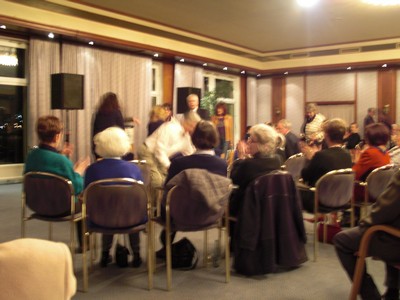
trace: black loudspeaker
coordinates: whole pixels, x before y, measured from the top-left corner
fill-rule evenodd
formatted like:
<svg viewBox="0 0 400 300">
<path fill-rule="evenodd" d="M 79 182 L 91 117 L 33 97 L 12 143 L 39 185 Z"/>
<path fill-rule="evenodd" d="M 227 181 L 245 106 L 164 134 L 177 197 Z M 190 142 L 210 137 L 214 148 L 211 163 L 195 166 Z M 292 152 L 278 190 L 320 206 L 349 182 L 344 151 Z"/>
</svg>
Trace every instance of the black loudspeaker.
<svg viewBox="0 0 400 300">
<path fill-rule="evenodd" d="M 58 74 L 51 74 L 51 109 L 83 109 L 84 107 L 83 95 L 84 77 L 83 75 L 75 74 L 60 73 Z"/>
<path fill-rule="evenodd" d="M 178 88 L 177 95 L 177 113 L 183 113 L 187 111 L 188 109 L 186 101 L 187 96 L 191 94 L 195 94 L 198 95 L 199 99 L 199 106 L 200 108 L 201 90 L 202 89 L 191 87 L 180 87 L 182 88 Z"/>
</svg>

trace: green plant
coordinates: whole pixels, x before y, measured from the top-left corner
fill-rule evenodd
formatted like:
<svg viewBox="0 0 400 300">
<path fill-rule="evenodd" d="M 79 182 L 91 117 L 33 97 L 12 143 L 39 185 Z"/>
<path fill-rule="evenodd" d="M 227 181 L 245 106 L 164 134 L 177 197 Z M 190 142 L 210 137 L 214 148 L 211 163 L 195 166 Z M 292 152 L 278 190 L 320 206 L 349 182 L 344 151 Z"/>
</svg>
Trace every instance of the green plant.
<svg viewBox="0 0 400 300">
<path fill-rule="evenodd" d="M 217 98 L 215 90 L 210 91 L 206 92 L 205 93 L 201 100 L 201 108 L 207 109 L 209 111 L 210 115 L 213 115 L 215 110 L 215 107 L 217 103 Z"/>
</svg>

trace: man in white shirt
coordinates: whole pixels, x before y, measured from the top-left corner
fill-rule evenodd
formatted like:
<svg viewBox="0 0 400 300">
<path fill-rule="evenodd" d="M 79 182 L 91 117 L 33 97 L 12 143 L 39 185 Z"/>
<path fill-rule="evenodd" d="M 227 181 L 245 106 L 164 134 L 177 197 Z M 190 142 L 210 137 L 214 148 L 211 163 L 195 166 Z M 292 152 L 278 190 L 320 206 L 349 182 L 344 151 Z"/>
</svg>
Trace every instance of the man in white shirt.
<svg viewBox="0 0 400 300">
<path fill-rule="evenodd" d="M 171 162 L 170 158 L 177 155 L 190 155 L 196 150 L 192 144 L 190 135 L 201 118 L 196 113 L 189 111 L 183 114 L 183 118 L 179 122 L 177 119 L 173 118 L 168 122 L 163 123 L 153 134 L 146 138 L 144 144 L 139 147 L 138 152 L 139 159 L 145 160 L 150 167 L 150 171 L 151 185 L 153 188 L 162 187 L 169 167 Z"/>
</svg>

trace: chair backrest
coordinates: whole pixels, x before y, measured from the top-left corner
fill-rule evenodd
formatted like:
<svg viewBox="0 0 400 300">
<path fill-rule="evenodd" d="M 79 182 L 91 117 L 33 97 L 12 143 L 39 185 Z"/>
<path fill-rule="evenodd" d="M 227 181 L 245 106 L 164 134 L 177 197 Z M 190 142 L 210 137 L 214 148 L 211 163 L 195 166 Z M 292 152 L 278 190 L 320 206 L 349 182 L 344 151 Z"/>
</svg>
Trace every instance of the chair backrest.
<svg viewBox="0 0 400 300">
<path fill-rule="evenodd" d="M 293 155 L 288 158 L 284 164 L 284 165 L 283 169 L 289 172 L 292 176 L 296 183 L 301 175 L 301 171 L 303 168 L 305 164 L 306 159 L 304 155 L 302 153 L 298 153 Z"/>
<path fill-rule="evenodd" d="M 86 215 L 87 223 L 102 227 L 111 229 L 126 228 L 145 223 L 148 217 L 148 198 L 144 184 L 130 178 L 111 178 L 92 182 L 84 189 L 84 203 L 86 207 Z"/>
<path fill-rule="evenodd" d="M 168 195 L 165 203 L 170 206 L 170 214 L 174 221 L 174 223 L 179 230 L 194 230 L 210 226 L 223 216 L 232 188 L 231 180 L 226 177 L 208 172 L 207 170 L 194 168 L 184 170 L 171 179 L 166 186 L 167 190 L 171 190 L 175 187 Z"/>
<path fill-rule="evenodd" d="M 353 194 L 355 175 L 351 168 L 346 169 L 335 170 L 331 171 L 322 176 L 316 183 L 315 190 L 315 196 L 317 197 L 318 203 L 322 204 L 323 206 L 332 208 L 345 206 L 347 204 L 352 200 Z"/>
<path fill-rule="evenodd" d="M 366 181 L 367 187 L 368 201 L 375 202 L 378 197 L 384 190 L 388 184 L 391 178 L 398 169 L 393 164 L 389 164 L 375 169 L 367 176 Z"/>
<path fill-rule="evenodd" d="M 74 189 L 71 181 L 63 177 L 51 173 L 43 172 L 29 172 L 24 175 L 23 185 L 23 189 L 26 204 L 31 210 L 39 215 L 50 217 L 55 216 L 53 217 L 71 214 L 72 204 L 74 201 Z"/>
<path fill-rule="evenodd" d="M 141 171 L 142 176 L 144 185 L 147 186 L 149 185 L 151 180 L 150 175 L 150 167 L 147 163 L 146 160 L 132 160 L 131 162 L 137 165 Z"/>
</svg>

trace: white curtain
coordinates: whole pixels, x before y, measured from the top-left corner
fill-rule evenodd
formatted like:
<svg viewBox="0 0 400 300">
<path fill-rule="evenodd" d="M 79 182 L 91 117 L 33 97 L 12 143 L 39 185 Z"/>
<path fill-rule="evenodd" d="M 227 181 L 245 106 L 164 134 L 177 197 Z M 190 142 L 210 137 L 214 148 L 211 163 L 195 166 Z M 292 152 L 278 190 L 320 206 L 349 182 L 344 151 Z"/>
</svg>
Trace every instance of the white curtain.
<svg viewBox="0 0 400 300">
<path fill-rule="evenodd" d="M 354 122 L 354 105 L 341 105 L 338 104 L 334 105 L 319 105 L 318 107 L 318 111 L 322 114 L 328 119 L 336 118 L 340 118 L 346 121 L 348 126 L 353 122 Z"/>
<path fill-rule="evenodd" d="M 32 50 L 44 42 L 32 39 L 31 46 L 31 78 L 35 78 L 35 82 L 31 80 L 30 89 L 29 110 L 40 102 L 45 100 L 45 103 L 41 103 L 42 110 L 30 111 L 29 116 L 31 120 L 35 120 L 42 114 L 54 114 L 58 111 L 50 111 L 50 74 L 60 72 L 84 75 L 84 110 L 69 110 L 70 130 L 70 140 L 75 146 L 73 160 L 90 155 L 91 151 L 91 137 L 92 117 L 101 95 L 110 91 L 118 95 L 124 117 L 132 117 L 140 119 L 143 124 L 135 127 L 134 144 L 136 148 L 143 142 L 146 136 L 146 127 L 148 116 L 151 106 L 151 59 L 125 54 L 69 44 L 63 44 L 61 51 L 61 69 L 46 69 L 44 73 L 37 65 L 38 58 L 42 56 L 45 64 L 59 65 L 60 56 L 41 54 Z M 48 82 L 42 97 L 38 97 L 34 91 L 39 88 L 36 83 L 37 78 Z M 66 122 L 66 111 L 61 111 L 62 121 Z M 55 48 L 59 47 L 57 43 L 53 43 Z M 46 48 L 48 54 L 52 53 Z"/>
</svg>

